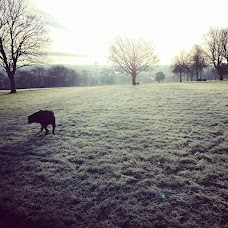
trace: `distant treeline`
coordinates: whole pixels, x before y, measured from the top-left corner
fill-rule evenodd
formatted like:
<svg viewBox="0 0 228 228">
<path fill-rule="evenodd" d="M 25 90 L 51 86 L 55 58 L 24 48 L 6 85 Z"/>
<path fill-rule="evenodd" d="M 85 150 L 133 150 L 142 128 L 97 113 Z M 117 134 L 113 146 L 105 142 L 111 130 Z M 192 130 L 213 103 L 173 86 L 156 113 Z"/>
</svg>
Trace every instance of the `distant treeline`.
<svg viewBox="0 0 228 228">
<path fill-rule="evenodd" d="M 37 88 L 60 87 L 83 86 L 97 86 L 104 85 L 125 84 L 129 84 L 131 81 L 131 77 L 128 75 L 121 74 L 117 72 L 111 68 L 105 67 L 107 68 L 96 67 L 92 68 L 88 68 L 88 70 L 80 68 L 80 66 L 78 70 L 61 65 L 56 65 L 49 67 L 39 67 L 29 68 L 17 71 L 15 77 L 17 88 Z M 155 82 L 155 75 L 159 70 L 164 72 L 166 76 L 165 81 L 178 81 L 178 79 L 173 75 L 169 69 L 169 66 L 155 68 L 150 72 L 145 72 L 138 76 L 139 83 L 151 83 Z M 0 73 L 0 89 L 10 89 L 10 84 L 9 79 L 6 75 L 3 69 Z M 207 80 L 212 80 L 216 79 L 215 74 L 212 67 L 209 67 L 203 70 L 203 77 Z M 189 80 L 187 77 L 182 79 L 185 81 Z"/>
<path fill-rule="evenodd" d="M 83 86 L 95 86 L 103 84 L 113 84 L 116 82 L 112 79 L 114 78 L 106 72 L 98 78 L 91 75 L 90 71 L 84 70 L 79 72 L 74 69 L 69 68 L 62 65 L 57 65 L 49 67 L 39 67 L 29 68 L 17 71 L 15 75 L 15 81 L 18 88 L 37 88 L 56 87 L 60 87 Z M 0 89 L 10 89 L 10 82 L 3 69 L 0 73 Z"/>
<path fill-rule="evenodd" d="M 85 86 L 113 85 L 114 84 L 128 84 L 131 80 L 130 76 L 121 74 L 109 68 L 103 68 L 95 67 L 88 70 L 79 68 L 78 70 L 61 65 L 55 65 L 50 67 L 38 67 L 22 69 L 17 71 L 15 75 L 15 82 L 18 88 L 22 89 L 25 88 L 37 88 L 60 87 Z M 10 81 L 3 69 L 0 73 L 0 89 L 10 89 Z M 151 78 L 147 77 L 147 82 L 154 82 Z"/>
</svg>

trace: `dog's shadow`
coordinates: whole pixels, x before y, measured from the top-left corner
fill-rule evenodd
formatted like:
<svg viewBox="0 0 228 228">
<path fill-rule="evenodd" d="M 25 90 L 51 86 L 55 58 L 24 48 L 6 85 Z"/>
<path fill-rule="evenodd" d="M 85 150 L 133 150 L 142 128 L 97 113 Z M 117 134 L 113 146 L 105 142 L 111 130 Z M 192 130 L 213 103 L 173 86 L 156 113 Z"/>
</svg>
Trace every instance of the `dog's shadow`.
<svg viewBox="0 0 228 228">
<path fill-rule="evenodd" d="M 48 141 L 48 137 L 44 133 L 40 132 L 36 132 L 36 133 L 27 138 L 23 138 L 15 142 L 10 143 L 10 142 L 6 143 L 0 147 L 0 184 L 1 182 L 1 178 L 7 177 L 8 178 L 16 178 L 18 172 L 25 173 L 31 169 L 36 169 L 37 161 L 43 159 L 50 157 L 51 155 L 50 151 L 56 152 L 51 148 L 49 146 L 52 136 Z"/>
<path fill-rule="evenodd" d="M 23 140 L 18 141 L 14 143 L 7 143 L 0 147 L 0 154 L 15 156 L 33 155 L 37 154 L 37 151 L 39 151 L 39 154 L 46 155 L 45 146 L 46 148 L 47 144 L 50 144 L 53 137 L 50 132 L 46 135 L 44 132 L 38 131 L 29 137 Z"/>
</svg>

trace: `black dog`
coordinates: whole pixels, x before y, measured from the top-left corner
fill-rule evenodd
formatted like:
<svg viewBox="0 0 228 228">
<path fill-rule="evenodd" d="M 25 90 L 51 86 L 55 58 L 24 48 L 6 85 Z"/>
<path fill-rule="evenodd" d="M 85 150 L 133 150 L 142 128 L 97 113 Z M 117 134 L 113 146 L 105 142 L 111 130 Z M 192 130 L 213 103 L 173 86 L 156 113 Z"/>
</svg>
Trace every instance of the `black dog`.
<svg viewBox="0 0 228 228">
<path fill-rule="evenodd" d="M 29 116 L 28 117 L 28 122 L 29 124 L 34 123 L 40 123 L 42 127 L 41 126 L 41 130 L 42 132 L 44 128 L 46 131 L 46 136 L 48 132 L 49 131 L 47 128 L 47 127 L 50 123 L 53 127 L 53 131 L 52 129 L 53 134 L 55 134 L 54 131 L 56 126 L 55 122 L 55 118 L 54 113 L 53 111 L 45 110 L 41 110 L 37 112 L 36 112 Z"/>
</svg>

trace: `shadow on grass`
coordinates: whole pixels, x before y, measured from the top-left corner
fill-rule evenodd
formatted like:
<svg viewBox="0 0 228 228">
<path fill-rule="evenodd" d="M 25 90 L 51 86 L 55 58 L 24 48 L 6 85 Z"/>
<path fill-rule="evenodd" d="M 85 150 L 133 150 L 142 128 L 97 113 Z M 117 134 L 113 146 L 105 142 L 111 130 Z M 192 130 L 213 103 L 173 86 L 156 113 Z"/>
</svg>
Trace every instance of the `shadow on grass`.
<svg viewBox="0 0 228 228">
<path fill-rule="evenodd" d="M 48 142 L 49 144 L 50 142 L 50 136 L 53 137 L 49 132 L 50 135 L 44 135 L 46 134 L 43 132 L 37 132 L 30 137 L 25 140 L 19 141 L 15 142 L 17 143 L 12 143 L 6 144 L 1 147 L 0 148 L 0 155 L 3 154 L 14 156 L 33 155 L 34 153 L 34 149 L 38 149 L 36 148 L 39 147 L 46 146 Z M 44 150 L 43 153 L 39 151 L 39 153 L 46 154 L 46 153 Z"/>
<path fill-rule="evenodd" d="M 15 214 L 8 209 L 1 206 L 0 207 L 0 227 L 3 228 L 52 228 L 57 227 L 50 222 L 51 221 L 45 221 L 44 218 L 37 218 L 35 219 L 29 216 L 27 216 Z"/>
<path fill-rule="evenodd" d="M 5 186 L 1 186 L 7 183 L 9 184 L 9 191 L 13 190 L 18 175 L 22 175 L 25 167 L 25 162 L 32 161 L 37 157 L 43 157 L 48 153 L 44 150 L 39 150 L 40 148 L 45 147 L 48 141 L 48 134 L 47 136 L 42 132 L 38 132 L 25 140 L 19 141 L 15 143 L 9 143 L 4 145 L 0 147 L 0 189 L 1 194 L 0 199 L 0 228 L 39 228 L 56 227 L 50 221 L 46 221 L 44 216 L 40 217 L 36 215 L 35 217 L 27 214 L 22 211 L 16 207 L 12 208 L 12 206 L 10 203 L 10 195 L 3 190 L 3 193 L 1 190 L 5 188 Z"/>
</svg>

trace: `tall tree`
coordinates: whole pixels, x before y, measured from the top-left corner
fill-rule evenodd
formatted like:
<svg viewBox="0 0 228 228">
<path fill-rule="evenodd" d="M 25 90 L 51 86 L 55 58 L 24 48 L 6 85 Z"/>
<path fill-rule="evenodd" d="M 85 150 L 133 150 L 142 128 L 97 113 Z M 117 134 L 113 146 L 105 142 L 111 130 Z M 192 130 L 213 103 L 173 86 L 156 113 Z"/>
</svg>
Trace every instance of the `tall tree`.
<svg viewBox="0 0 228 228">
<path fill-rule="evenodd" d="M 178 74 L 179 76 L 179 81 L 182 82 L 183 80 L 183 75 L 186 74 L 187 74 L 189 66 L 190 66 L 189 60 L 188 53 L 184 52 L 186 51 L 181 51 L 180 54 L 175 57 L 171 66 L 172 71 L 174 74 Z"/>
<path fill-rule="evenodd" d="M 49 42 L 47 35 L 47 31 L 44 24 L 40 19 L 40 18 L 28 12 L 27 11 L 27 6 L 25 0 L 0 0 L 0 7 L 0 64 L 5 70 L 7 74 L 10 81 L 11 89 L 11 93 L 16 93 L 16 88 L 15 81 L 14 77 L 17 70 L 22 67 L 41 63 L 42 59 L 41 57 L 45 55 L 44 49 Z"/>
<path fill-rule="evenodd" d="M 217 27 L 218 28 L 210 28 L 208 32 L 204 37 L 205 43 L 206 48 L 205 49 L 207 54 L 210 61 L 214 66 L 216 70 L 220 80 L 223 80 L 224 76 L 227 72 L 228 64 L 228 28 L 221 28 L 221 29 Z"/>
<path fill-rule="evenodd" d="M 150 66 L 151 66 L 158 62 L 158 58 L 156 54 L 155 53 L 154 47 L 151 43 L 141 39 L 136 40 L 132 40 L 127 38 L 123 39 L 119 37 L 115 38 L 113 43 L 110 48 L 110 54 L 109 58 L 113 64 L 114 64 L 118 71 L 132 76 L 132 85 L 136 85 L 136 78 L 137 76 L 140 72 L 148 70 Z"/>
<path fill-rule="evenodd" d="M 200 75 L 200 77 L 201 81 L 202 79 L 202 73 L 203 69 L 207 67 L 206 53 L 204 51 L 199 45 L 194 45 L 192 49 L 190 57 L 191 65 L 192 70 L 195 72 L 196 76 L 196 80 L 198 80 Z"/>
</svg>

